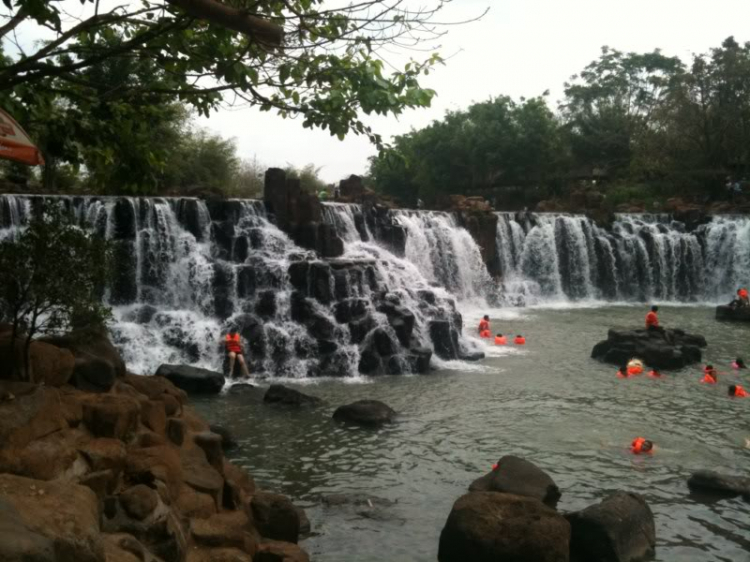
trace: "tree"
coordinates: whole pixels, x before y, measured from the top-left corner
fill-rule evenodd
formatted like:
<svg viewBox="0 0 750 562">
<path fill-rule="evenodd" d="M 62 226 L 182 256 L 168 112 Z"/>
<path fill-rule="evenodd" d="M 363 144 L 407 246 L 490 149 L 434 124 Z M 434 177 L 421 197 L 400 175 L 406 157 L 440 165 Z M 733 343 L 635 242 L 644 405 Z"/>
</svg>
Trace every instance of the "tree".
<svg viewBox="0 0 750 562">
<path fill-rule="evenodd" d="M 387 71 L 381 54 L 387 46 L 412 47 L 441 35 L 446 24 L 435 19 L 449 0 L 431 0 L 430 7 L 410 10 L 403 7 L 403 0 L 365 0 L 337 8 L 326 7 L 324 0 L 169 0 L 115 1 L 82 0 L 86 15 L 76 20 L 61 15 L 60 3 L 35 0 L 2 0 L 12 16 L 0 30 L 0 38 L 10 38 L 9 33 L 23 22 L 33 22 L 53 37 L 28 52 L 16 44 L 17 55 L 6 56 L 0 69 L 0 94 L 15 96 L 19 89 L 32 89 L 40 94 L 65 93 L 80 99 L 129 104 L 143 97 L 169 102 L 176 100 L 187 102 L 206 115 L 225 99 L 258 107 L 264 111 L 277 110 L 282 117 L 301 116 L 304 127 L 320 127 L 341 138 L 349 132 L 368 135 L 375 142 L 382 140 L 361 119 L 361 114 L 398 114 L 406 108 L 429 106 L 435 92 L 421 87 L 418 78 L 441 60 L 437 54 L 405 65 L 402 70 Z M 99 89 L 92 69 L 125 59 L 133 64 L 153 65 L 154 81 L 123 80 L 103 93 Z"/>
<path fill-rule="evenodd" d="M 312 193 L 317 193 L 327 188 L 327 184 L 319 176 L 321 168 L 311 163 L 299 168 L 289 164 L 285 167 L 285 171 L 287 178 L 299 179 L 301 188 Z"/>
<path fill-rule="evenodd" d="M 82 230 L 73 224 L 60 206 L 53 203 L 40 202 L 31 217 L 28 225 L 17 238 L 0 240 L 0 319 L 12 324 L 11 341 L 11 361 L 15 361 L 16 341 L 23 336 L 24 373 L 29 374 L 29 350 L 33 336 L 42 333 L 59 333 L 71 327 L 102 323 L 108 318 L 109 310 L 101 304 L 101 293 L 105 284 L 110 258 L 110 248 L 107 242 L 92 233 Z M 18 371 L 18 365 L 11 365 L 11 372 Z"/>
</svg>

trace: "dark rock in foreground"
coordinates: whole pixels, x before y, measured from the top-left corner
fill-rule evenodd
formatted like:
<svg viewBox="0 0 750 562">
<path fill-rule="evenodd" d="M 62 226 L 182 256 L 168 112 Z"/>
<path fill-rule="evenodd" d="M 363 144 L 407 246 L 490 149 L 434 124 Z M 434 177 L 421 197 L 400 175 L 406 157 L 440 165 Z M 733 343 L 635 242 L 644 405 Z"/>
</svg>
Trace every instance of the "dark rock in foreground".
<svg viewBox="0 0 750 562">
<path fill-rule="evenodd" d="M 569 524 L 563 516 L 536 500 L 515 495 L 490 492 L 473 492 L 463 496 L 456 501 L 441 533 L 438 556 L 439 562 L 567 562 L 569 557 L 571 529 Z"/>
<path fill-rule="evenodd" d="M 591 358 L 620 366 L 635 357 L 644 361 L 648 366 L 663 369 L 679 369 L 687 365 L 700 362 L 702 358 L 701 348 L 707 346 L 704 336 L 687 334 L 681 330 L 654 330 L 638 329 L 636 330 L 609 330 L 608 339 L 600 342 L 593 347 Z"/>
<path fill-rule="evenodd" d="M 750 502 L 750 477 L 745 477 L 726 475 L 707 470 L 701 470 L 693 473 L 688 480 L 688 486 L 692 492 L 701 492 L 711 494 L 722 497 L 730 497 L 741 495 Z"/>
<path fill-rule="evenodd" d="M 299 538 L 300 530 L 300 515 L 298 510 L 288 498 L 283 495 L 265 492 L 258 492 L 252 497 L 251 508 L 254 522 L 262 535 L 274 540 L 289 542 L 296 544 Z"/>
<path fill-rule="evenodd" d="M 333 419 L 340 422 L 344 422 L 374 427 L 393 422 L 397 413 L 384 403 L 374 400 L 361 400 L 350 404 L 337 408 L 333 415 Z"/>
<path fill-rule="evenodd" d="M 723 321 L 735 321 L 750 322 L 750 308 L 749 306 L 733 308 L 727 305 L 716 306 L 716 320 Z"/>
<path fill-rule="evenodd" d="M 650 558 L 654 554 L 655 540 L 655 526 L 652 512 L 642 496 L 634 493 L 618 492 L 605 498 L 602 502 L 566 516 L 571 525 L 571 558 L 577 562 L 636 562 Z"/>
<path fill-rule="evenodd" d="M 268 403 L 295 406 L 307 406 L 318 405 L 323 401 L 320 398 L 308 395 L 294 389 L 278 384 L 272 384 L 264 395 L 264 402 Z"/>
<path fill-rule="evenodd" d="M 221 438 L 221 448 L 225 451 L 227 451 L 237 447 L 237 443 L 232 434 L 228 429 L 220 425 L 214 424 L 210 425 L 211 432 L 217 435 Z"/>
<path fill-rule="evenodd" d="M 220 373 L 200 368 L 183 365 L 173 365 L 163 364 L 157 369 L 156 376 L 163 376 L 179 388 L 191 394 L 218 394 L 222 389 L 225 382 L 225 377 Z"/>
<path fill-rule="evenodd" d="M 524 459 L 514 456 L 504 456 L 498 462 L 497 468 L 486 475 L 476 480 L 470 485 L 469 490 L 473 492 L 499 492 L 534 498 L 554 508 L 561 496 L 559 488 L 548 474 L 532 463 Z"/>
</svg>

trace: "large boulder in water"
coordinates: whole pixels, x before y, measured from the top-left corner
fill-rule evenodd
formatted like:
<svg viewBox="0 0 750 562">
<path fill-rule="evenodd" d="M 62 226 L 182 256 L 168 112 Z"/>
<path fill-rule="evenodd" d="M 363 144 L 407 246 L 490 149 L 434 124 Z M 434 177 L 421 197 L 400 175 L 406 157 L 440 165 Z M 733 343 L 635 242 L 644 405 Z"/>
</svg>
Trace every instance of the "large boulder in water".
<svg viewBox="0 0 750 562">
<path fill-rule="evenodd" d="M 440 536 L 438 562 L 568 562 L 571 530 L 570 525 L 562 515 L 534 499 L 508 494 L 489 492 L 472 492 L 461 497 L 455 503 Z"/>
<path fill-rule="evenodd" d="M 700 362 L 702 358 L 701 348 L 707 346 L 704 336 L 687 334 L 681 330 L 675 329 L 655 330 L 637 329 L 635 330 L 610 330 L 607 339 L 596 344 L 592 351 L 591 357 L 612 364 L 621 365 L 634 357 L 642 359 L 647 365 L 661 369 L 679 369 L 691 364 Z"/>
<path fill-rule="evenodd" d="M 534 498 L 554 508 L 561 496 L 559 488 L 548 474 L 532 463 L 516 456 L 509 455 L 501 458 L 498 462 L 494 470 L 476 480 L 470 485 L 469 490 L 473 492 L 487 491 L 505 493 Z"/>
<path fill-rule="evenodd" d="M 337 421 L 351 423 L 359 425 L 375 427 L 394 421 L 396 412 L 387 405 L 382 402 L 374 400 L 361 400 L 356 402 L 337 408 L 333 415 L 333 419 Z"/>
<path fill-rule="evenodd" d="M 218 394 L 222 389 L 225 382 L 225 377 L 221 373 L 200 368 L 184 365 L 175 365 L 163 364 L 157 369 L 156 376 L 163 376 L 179 388 L 191 394 Z"/>
<path fill-rule="evenodd" d="M 602 502 L 566 516 L 571 525 L 571 556 L 577 562 L 635 562 L 649 558 L 654 554 L 655 542 L 655 525 L 652 512 L 643 497 L 634 493 L 618 492 L 605 498 Z"/>
<path fill-rule="evenodd" d="M 716 320 L 723 321 L 735 321 L 750 322 L 750 306 L 734 307 L 727 305 L 716 306 Z"/>
<path fill-rule="evenodd" d="M 278 404 L 292 406 L 311 406 L 320 404 L 322 401 L 320 398 L 308 395 L 294 389 L 278 384 L 272 384 L 264 395 L 264 402 L 272 404 Z"/>
<path fill-rule="evenodd" d="M 744 499 L 750 501 L 750 477 L 734 476 L 722 474 L 713 471 L 705 470 L 701 470 L 693 473 L 688 480 L 688 486 L 692 492 L 698 492 L 719 497 L 733 497 L 738 495 L 742 495 Z"/>
</svg>

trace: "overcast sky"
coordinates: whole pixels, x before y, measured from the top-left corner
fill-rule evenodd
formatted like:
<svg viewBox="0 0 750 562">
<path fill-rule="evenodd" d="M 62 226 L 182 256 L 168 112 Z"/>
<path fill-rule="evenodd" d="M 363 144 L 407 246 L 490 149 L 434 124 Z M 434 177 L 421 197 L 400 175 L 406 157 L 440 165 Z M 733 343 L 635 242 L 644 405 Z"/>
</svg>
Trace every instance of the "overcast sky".
<svg viewBox="0 0 750 562">
<path fill-rule="evenodd" d="M 550 89 L 550 102 L 556 105 L 561 96 L 563 83 L 597 57 L 604 45 L 624 51 L 644 52 L 659 48 L 667 55 L 676 55 L 687 61 L 692 53 L 706 52 L 732 34 L 740 42 L 750 40 L 750 0 L 546 0 L 454 0 L 440 20 L 457 21 L 473 17 L 489 7 L 490 11 L 481 21 L 453 28 L 438 42 L 440 54 L 449 58 L 447 64 L 423 80 L 423 84 L 436 90 L 438 95 L 431 108 L 409 111 L 399 118 L 379 118 L 368 121 L 385 138 L 421 127 L 442 116 L 447 109 L 461 109 L 473 102 L 504 94 L 515 97 L 539 95 Z M 300 120 L 284 120 L 272 113 L 261 113 L 250 108 L 216 112 L 208 119 L 200 119 L 200 124 L 225 136 L 235 138 L 242 158 L 257 157 L 259 161 L 270 166 L 314 164 L 321 167 L 321 176 L 328 181 L 336 181 L 353 173 L 365 173 L 367 160 L 375 151 L 366 138 L 350 136 L 342 142 L 323 131 L 303 130 Z M 19 31 L 23 44 L 40 38 L 38 28 Z M 85 10 L 78 0 L 65 0 L 64 5 L 73 13 Z M 401 59 L 394 54 L 393 63 L 402 63 L 420 53 L 404 53 Z M 409 0 L 422 5 L 430 5 L 433 0 Z M 102 6 L 114 1 L 103 0 Z"/>
<path fill-rule="evenodd" d="M 459 20 L 472 17 L 488 6 L 491 11 L 479 22 L 452 28 L 447 36 L 440 40 L 440 54 L 452 58 L 423 82 L 439 93 L 431 109 L 409 111 L 398 119 L 372 119 L 371 124 L 385 137 L 419 128 L 442 116 L 446 109 L 464 108 L 472 102 L 503 94 L 514 97 L 539 95 L 550 89 L 550 101 L 554 103 L 561 98 L 563 83 L 599 55 L 601 47 L 605 45 L 625 51 L 649 51 L 660 47 L 665 54 L 688 59 L 692 53 L 705 52 L 733 34 L 739 41 L 750 40 L 750 0 L 539 0 L 455 0 L 443 19 Z M 326 181 L 336 181 L 352 173 L 365 173 L 368 159 L 376 151 L 365 138 L 351 136 L 340 142 L 325 132 L 304 130 L 300 121 L 282 119 L 270 113 L 261 114 L 251 108 L 232 111 L 222 111 L 201 122 L 214 131 L 236 138 L 242 157 L 256 156 L 264 164 L 280 166 L 290 163 L 299 166 L 312 163 L 322 167 L 321 174 Z"/>
</svg>

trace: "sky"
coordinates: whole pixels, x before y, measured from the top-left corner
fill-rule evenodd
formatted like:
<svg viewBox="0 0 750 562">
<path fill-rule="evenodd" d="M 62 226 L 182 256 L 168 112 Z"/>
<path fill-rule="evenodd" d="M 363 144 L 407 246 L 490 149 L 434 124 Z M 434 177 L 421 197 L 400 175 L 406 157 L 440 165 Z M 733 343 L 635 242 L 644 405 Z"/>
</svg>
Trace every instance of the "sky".
<svg viewBox="0 0 750 562">
<path fill-rule="evenodd" d="M 438 93 L 431 108 L 407 111 L 398 117 L 364 119 L 385 139 L 423 127 L 443 116 L 446 110 L 464 109 L 473 102 L 500 95 L 532 97 L 550 91 L 549 101 L 554 107 L 561 98 L 564 82 L 599 56 L 601 47 L 605 45 L 623 51 L 649 52 L 659 47 L 664 54 L 688 61 L 693 53 L 706 52 L 732 34 L 739 42 L 750 41 L 750 0 L 543 0 L 454 0 L 439 18 L 443 21 L 461 21 L 474 18 L 488 8 L 488 12 L 480 21 L 450 28 L 447 36 L 424 45 L 438 51 L 448 61 L 420 82 Z M 199 125 L 236 140 L 239 155 L 266 165 L 283 167 L 289 164 L 299 167 L 311 163 L 320 168 L 321 178 L 334 183 L 348 175 L 366 173 L 369 157 L 377 152 L 366 138 L 352 135 L 341 141 L 325 132 L 303 129 L 300 119 L 283 119 L 273 113 L 262 113 L 252 108 L 224 108 L 207 118 L 198 118 Z M 387 56 L 394 65 L 401 66 L 410 58 L 427 54 L 404 52 Z M 38 29 L 19 30 L 23 44 L 39 38 Z M 80 0 L 64 0 L 64 5 L 73 13 L 83 10 Z M 430 5 L 433 0 L 408 0 L 423 5 Z M 102 0 L 103 5 L 115 0 Z"/>
<path fill-rule="evenodd" d="M 424 85 L 437 90 L 438 96 L 430 109 L 409 110 L 400 116 L 366 120 L 386 139 L 425 126 L 444 115 L 445 111 L 465 108 L 473 102 L 500 95 L 532 97 L 550 91 L 549 102 L 555 105 L 562 98 L 563 83 L 597 57 L 604 45 L 624 51 L 647 52 L 659 48 L 667 55 L 689 60 L 692 53 L 701 53 L 718 46 L 731 34 L 740 42 L 750 40 L 750 0 L 542 0 L 454 0 L 453 5 L 440 17 L 444 20 L 459 21 L 474 17 L 489 7 L 490 11 L 481 21 L 451 28 L 448 35 L 439 40 L 437 51 L 449 61 L 423 80 Z M 335 182 L 351 174 L 364 174 L 368 168 L 367 158 L 377 152 L 366 138 L 350 135 L 342 142 L 325 132 L 302 129 L 301 120 L 284 120 L 275 115 L 244 108 L 236 110 L 223 110 L 199 122 L 211 130 L 236 139 L 240 155 L 273 166 L 316 164 L 326 182 Z M 420 53 L 404 53 L 406 58 Z"/>
</svg>

